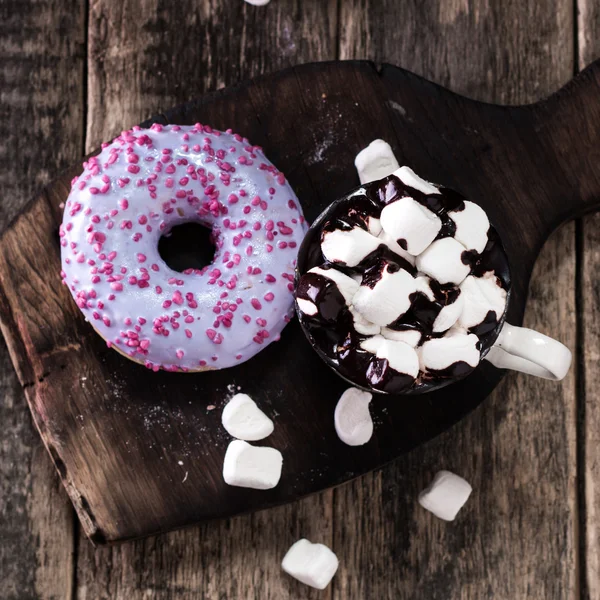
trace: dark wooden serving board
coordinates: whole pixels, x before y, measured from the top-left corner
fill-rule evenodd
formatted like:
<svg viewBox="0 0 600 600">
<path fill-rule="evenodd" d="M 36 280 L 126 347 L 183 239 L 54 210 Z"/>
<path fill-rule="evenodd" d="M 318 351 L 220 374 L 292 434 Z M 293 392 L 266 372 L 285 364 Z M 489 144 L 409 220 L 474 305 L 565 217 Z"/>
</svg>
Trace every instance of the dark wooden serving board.
<svg viewBox="0 0 600 600">
<path fill-rule="evenodd" d="M 333 427 L 333 407 L 346 386 L 311 351 L 295 321 L 286 328 L 281 340 L 238 368 L 202 374 L 152 373 L 109 350 L 83 319 L 60 279 L 58 227 L 71 178 L 81 170 L 77 164 L 34 199 L 0 239 L 0 311 L 2 330 L 37 426 L 80 517 L 84 530 L 94 543 L 110 543 L 279 504 L 340 483 L 375 468 L 444 431 L 480 403 L 504 375 L 486 362 L 463 382 L 422 397 L 376 397 L 372 405 L 376 425 L 374 438 L 365 447 L 351 448 L 339 442 Z M 200 121 L 222 129 L 231 127 L 264 147 L 269 158 L 288 175 L 310 221 L 330 202 L 359 183 L 352 164 L 356 153 L 377 136 L 389 141 L 400 160 L 426 178 L 457 188 L 484 206 L 502 236 L 511 261 L 514 286 L 508 321 L 521 323 L 530 275 L 539 250 L 550 232 L 563 222 L 600 206 L 600 61 L 546 101 L 526 107 L 502 107 L 470 101 L 401 69 L 386 65 L 379 69 L 369 62 L 331 62 L 296 67 L 200 98 L 147 121 L 189 124 Z M 266 492 L 226 487 L 220 472 L 229 437 L 220 425 L 220 412 L 233 385 L 254 397 L 275 422 L 275 433 L 264 442 L 281 450 L 284 456 L 283 476 L 277 488 Z M 553 335 L 557 324 L 549 322 L 544 332 Z"/>
</svg>

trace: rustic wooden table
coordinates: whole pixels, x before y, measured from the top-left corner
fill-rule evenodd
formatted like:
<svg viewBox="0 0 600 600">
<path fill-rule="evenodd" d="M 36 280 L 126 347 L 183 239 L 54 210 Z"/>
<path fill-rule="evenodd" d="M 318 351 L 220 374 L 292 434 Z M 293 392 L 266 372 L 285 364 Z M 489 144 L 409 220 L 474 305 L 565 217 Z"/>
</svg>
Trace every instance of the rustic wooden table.
<svg viewBox="0 0 600 600">
<path fill-rule="evenodd" d="M 560 385 L 512 373 L 480 408 L 444 435 L 379 472 L 285 507 L 110 548 L 94 549 L 80 531 L 74 513 L 34 428 L 5 347 L 0 348 L 0 598 L 160 599 L 331 598 L 344 599 L 559 599 L 600 597 L 598 425 L 600 416 L 594 385 L 599 379 L 600 293 L 596 280 L 600 264 L 600 217 L 590 217 L 561 229 L 547 244 L 536 266 L 526 324 L 543 329 L 546 323 L 559 321 L 558 337 L 577 350 L 574 370 Z M 273 0 L 268 7 L 255 8 L 239 0 L 20 0 L 0 0 L 0 223 L 5 225 L 44 182 L 122 129 L 188 98 L 188 88 L 211 90 L 268 71 L 303 62 L 328 59 L 366 58 L 397 64 L 469 96 L 497 103 L 524 103 L 538 99 L 557 89 L 600 53 L 600 0 L 547 0 L 535 2 L 490 2 L 486 0 Z M 326 592 L 314 592 L 281 574 L 279 564 L 290 539 L 301 535 L 330 543 L 341 559 L 340 571 Z M 440 467 L 464 474 L 476 490 L 455 524 L 435 520 L 415 503 L 417 493 Z"/>
</svg>

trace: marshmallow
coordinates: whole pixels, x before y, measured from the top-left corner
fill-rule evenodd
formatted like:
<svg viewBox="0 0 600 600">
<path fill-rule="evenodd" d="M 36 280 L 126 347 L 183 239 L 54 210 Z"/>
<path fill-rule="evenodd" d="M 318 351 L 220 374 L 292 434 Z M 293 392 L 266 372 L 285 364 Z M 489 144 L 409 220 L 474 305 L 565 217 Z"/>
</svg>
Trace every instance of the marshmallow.
<svg viewBox="0 0 600 600">
<path fill-rule="evenodd" d="M 433 481 L 430 486 L 423 491 L 419 496 L 419 504 L 439 518 L 448 521 L 453 521 L 460 510 L 466 502 L 472 491 L 471 485 L 461 477 L 448 471 L 440 471 L 435 476 Z"/>
<path fill-rule="evenodd" d="M 406 374 L 416 378 L 419 372 L 419 361 L 417 353 L 413 347 L 401 341 L 388 340 L 379 334 L 361 342 L 361 348 L 368 352 L 375 354 L 378 358 L 387 360 L 390 367 L 397 372 Z"/>
<path fill-rule="evenodd" d="M 232 486 L 265 490 L 274 488 L 280 480 L 283 460 L 280 452 L 274 448 L 253 446 L 242 440 L 233 440 L 229 445 L 226 452 L 223 467 L 223 476 L 226 483 Z"/>
<path fill-rule="evenodd" d="M 379 334 L 381 330 L 380 326 L 370 322 L 360 313 L 352 306 L 349 307 L 351 313 L 353 317 L 353 322 L 354 328 L 356 332 L 362 335 L 370 336 Z"/>
<path fill-rule="evenodd" d="M 270 1 L 271 0 L 244 0 L 248 3 L 255 6 L 263 6 L 267 5 Z"/>
<path fill-rule="evenodd" d="M 383 243 L 394 253 L 408 261 L 411 265 L 415 265 L 415 257 L 410 254 L 405 250 L 390 236 L 382 229 L 378 235 L 378 237 L 382 243 Z"/>
<path fill-rule="evenodd" d="M 246 394 L 240 393 L 233 396 L 224 408 L 222 414 L 222 423 L 227 432 L 233 437 L 247 441 L 255 441 L 263 439 L 270 435 L 274 429 L 273 422 L 261 411 L 253 400 Z"/>
<path fill-rule="evenodd" d="M 297 302 L 298 308 L 301 312 L 309 316 L 313 316 L 318 313 L 318 309 L 316 305 L 312 302 L 301 298 L 297 298 Z"/>
<path fill-rule="evenodd" d="M 406 250 L 412 255 L 418 255 L 426 249 L 434 240 L 440 231 L 442 224 L 438 216 L 412 198 L 405 197 L 386 205 L 382 210 L 380 219 L 383 230 L 394 240 L 403 240 L 406 244 Z"/>
<path fill-rule="evenodd" d="M 403 342 L 414 348 L 419 344 L 422 336 L 421 332 L 415 329 L 405 330 L 395 330 L 385 327 L 381 329 L 381 335 L 385 338 L 390 340 Z"/>
<path fill-rule="evenodd" d="M 336 284 L 347 305 L 351 305 L 353 297 L 360 286 L 355 280 L 334 268 L 324 269 L 320 267 L 314 267 L 308 272 L 317 274 L 329 279 Z"/>
<path fill-rule="evenodd" d="M 396 271 L 390 270 L 391 263 L 381 261 L 383 265 L 380 276 L 371 287 L 363 282 L 353 297 L 354 308 L 367 320 L 378 325 L 383 326 L 390 324 L 406 312 L 411 306 L 410 296 L 415 290 L 415 281 L 411 274 L 402 268 Z"/>
<path fill-rule="evenodd" d="M 417 268 L 422 272 L 437 280 L 440 284 L 453 283 L 458 285 L 466 278 L 472 268 L 462 261 L 462 255 L 465 249 L 461 244 L 452 238 L 443 238 L 434 242 L 421 254 L 417 257 L 416 264 Z"/>
<path fill-rule="evenodd" d="M 483 251 L 488 241 L 489 220 L 484 210 L 478 205 L 469 201 L 464 201 L 464 209 L 459 211 L 452 211 L 447 214 L 456 223 L 456 231 L 453 237 L 458 241 L 468 250 L 474 250 L 480 253 Z"/>
<path fill-rule="evenodd" d="M 479 339 L 476 335 L 463 333 L 459 330 L 451 330 L 444 337 L 431 339 L 425 342 L 419 350 L 420 366 L 423 371 L 428 370 L 436 371 L 443 370 L 457 362 L 462 361 L 473 367 L 478 366 L 480 359 L 480 352 L 477 347 Z"/>
<path fill-rule="evenodd" d="M 413 170 L 406 166 L 403 166 L 392 174 L 397 177 L 407 186 L 411 187 L 427 195 L 434 194 L 440 194 L 439 189 L 429 182 L 418 176 Z"/>
<path fill-rule="evenodd" d="M 482 278 L 471 276 L 467 277 L 461 285 L 461 296 L 464 296 L 464 307 L 459 319 L 459 325 L 467 329 L 478 325 L 484 321 L 489 311 L 494 311 L 496 315 L 496 320 L 500 319 L 504 312 L 506 305 L 506 291 L 499 285 L 499 281 L 493 271 L 487 271 Z"/>
<path fill-rule="evenodd" d="M 300 539 L 290 547 L 282 562 L 282 569 L 294 578 L 307 585 L 320 590 L 325 589 L 337 571 L 339 563 L 337 556 L 325 545 L 317 543 L 312 543 L 306 539 Z"/>
<path fill-rule="evenodd" d="M 372 394 L 355 388 L 349 388 L 341 396 L 336 406 L 334 416 L 334 423 L 337 434 L 341 441 L 350 446 L 358 446 L 366 444 L 371 439 L 373 432 L 373 422 L 369 410 L 369 404 L 372 398 Z"/>
<path fill-rule="evenodd" d="M 324 256 L 329 262 L 338 263 L 351 267 L 357 266 L 364 258 L 378 248 L 381 243 L 380 240 L 360 227 L 356 227 L 349 231 L 341 230 L 335 230 L 324 234 L 321 244 L 321 249 Z"/>
<path fill-rule="evenodd" d="M 435 320 L 432 329 L 434 333 L 438 333 L 443 332 L 451 328 L 458 320 L 464 310 L 465 295 L 461 292 L 458 296 L 455 301 L 442 307 Z"/>
<path fill-rule="evenodd" d="M 372 141 L 368 146 L 358 153 L 355 159 L 355 166 L 358 172 L 361 184 L 369 183 L 386 177 L 398 169 L 399 165 L 389 144 L 380 139 Z"/>
<path fill-rule="evenodd" d="M 435 300 L 435 296 L 430 286 L 430 281 L 429 277 L 420 275 L 415 278 L 415 290 L 424 294 L 429 300 L 433 302 Z"/>
<path fill-rule="evenodd" d="M 382 231 L 381 220 L 377 218 L 369 216 L 368 219 L 368 230 L 371 235 L 378 237 Z"/>
</svg>

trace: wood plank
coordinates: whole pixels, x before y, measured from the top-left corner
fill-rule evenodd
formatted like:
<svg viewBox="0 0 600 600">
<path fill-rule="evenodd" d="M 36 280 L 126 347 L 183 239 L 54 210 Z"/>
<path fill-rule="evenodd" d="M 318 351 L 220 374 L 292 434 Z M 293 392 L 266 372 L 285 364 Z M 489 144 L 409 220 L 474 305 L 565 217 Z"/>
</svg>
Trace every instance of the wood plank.
<svg viewBox="0 0 600 600">
<path fill-rule="evenodd" d="M 105 1 L 92 4 L 90 18 L 90 73 L 87 148 L 91 149 L 123 128 L 171 106 L 189 100 L 186 82 L 194 80 L 194 89 L 207 90 L 233 84 L 260 73 L 300 62 L 335 58 L 336 2 L 303 3 L 298 0 L 278 0 L 265 8 L 256 8 L 241 2 L 186 1 L 167 5 L 133 0 L 127 2 Z M 331 491 L 289 506 L 115 547 L 94 551 L 87 539 L 80 537 L 78 554 L 77 597 L 85 599 L 141 598 L 145 600 L 175 598 L 262 598 L 269 599 L 330 597 L 328 593 L 311 593 L 280 573 L 279 563 L 288 547 L 301 535 L 330 544 L 332 539 Z M 189 40 L 198 40 L 195 49 Z M 116 49 L 105 53 L 104 48 Z"/>
<path fill-rule="evenodd" d="M 600 270 L 600 215 L 592 215 L 582 220 L 580 233 L 580 271 L 578 292 L 581 299 L 578 307 L 579 325 L 582 336 L 580 367 L 579 406 L 580 426 L 579 455 L 582 498 L 580 503 L 582 539 L 581 548 L 582 577 L 581 582 L 582 598 L 591 599 L 600 597 L 600 435 L 600 408 L 598 404 L 598 384 L 600 380 L 600 291 L 597 274 Z M 600 3 L 596 0 L 578 0 L 576 4 L 578 13 L 578 68 L 582 69 L 600 55 Z"/>
<path fill-rule="evenodd" d="M 0 134 L 4 143 L 0 145 L 0 226 L 2 230 L 41 185 L 45 184 L 80 155 L 83 145 L 84 5 L 76 1 L 45 0 L 34 2 L 28 0 L 21 2 L 2 2 L 0 26 Z M 36 431 L 3 342 L 0 351 L 0 420 L 2 424 L 0 435 L 0 539 L 0 572 L 2 576 L 2 596 L 8 598 L 71 598 L 73 576 L 74 516 L 71 505 Z"/>
<path fill-rule="evenodd" d="M 576 598 L 577 592 L 575 379 L 573 372 L 559 385 L 511 373 L 498 390 L 473 414 L 439 438 L 382 470 L 335 491 L 335 549 L 344 555 L 334 589 L 334 598 L 544 598 Z M 571 3 L 559 0 L 541 3 L 435 2 L 415 4 L 382 0 L 347 0 L 341 4 L 341 58 L 368 56 L 398 64 L 470 96 L 493 102 L 530 102 L 552 92 L 571 77 L 573 51 Z M 547 332 L 575 348 L 575 249 L 573 224 L 554 234 L 537 261 L 525 324 Z M 472 481 L 475 492 L 455 524 L 443 524 L 416 504 L 417 495 L 438 469 L 451 469 Z"/>
</svg>

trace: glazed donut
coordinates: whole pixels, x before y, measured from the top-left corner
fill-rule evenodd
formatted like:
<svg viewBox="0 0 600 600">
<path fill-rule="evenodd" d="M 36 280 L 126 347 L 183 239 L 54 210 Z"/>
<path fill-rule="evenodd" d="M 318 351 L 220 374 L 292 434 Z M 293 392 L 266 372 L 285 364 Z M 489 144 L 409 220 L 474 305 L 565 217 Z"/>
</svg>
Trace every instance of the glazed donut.
<svg viewBox="0 0 600 600">
<path fill-rule="evenodd" d="M 221 132 L 200 124 L 189 126 L 153 124 L 148 130 L 137 127 L 122 133 L 111 144 L 103 144 L 100 154 L 83 163 L 84 172 L 73 180 L 60 229 L 62 262 L 61 276 L 84 315 L 109 346 L 154 370 L 191 371 L 228 368 L 251 358 L 277 338 L 293 312 L 293 277 L 298 247 L 307 229 L 297 198 L 285 178 L 264 155 L 261 148 L 229 130 Z M 179 273 L 168 267 L 158 253 L 158 240 L 176 225 L 195 221 L 211 229 L 216 252 L 212 263 L 200 270 L 191 268 Z"/>
</svg>

